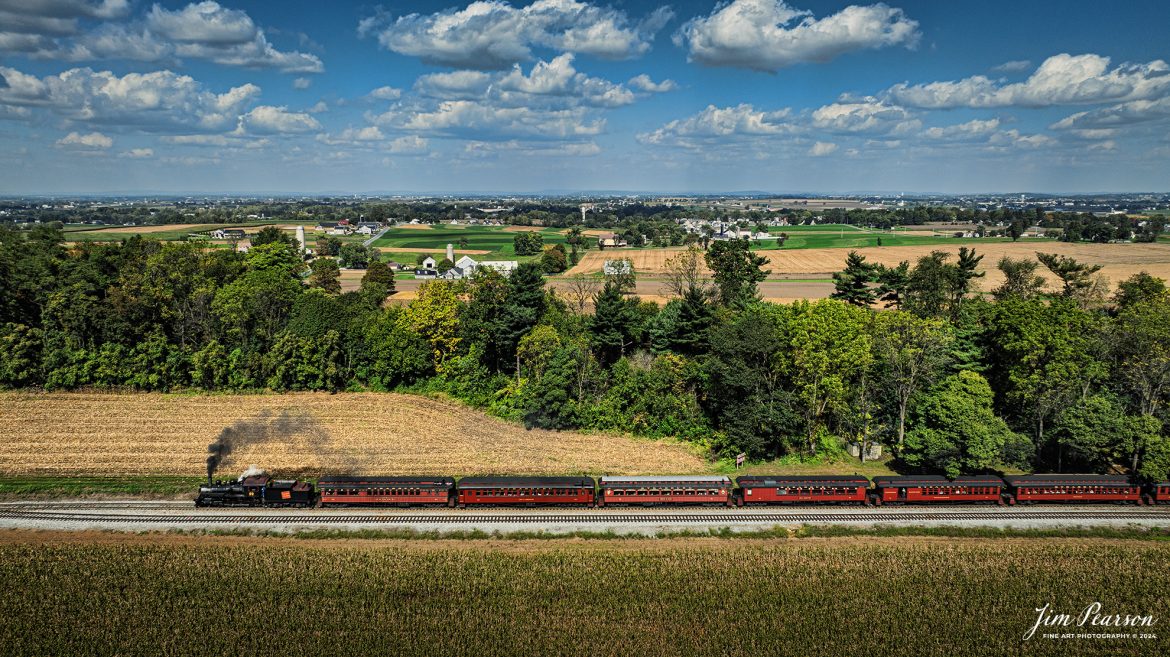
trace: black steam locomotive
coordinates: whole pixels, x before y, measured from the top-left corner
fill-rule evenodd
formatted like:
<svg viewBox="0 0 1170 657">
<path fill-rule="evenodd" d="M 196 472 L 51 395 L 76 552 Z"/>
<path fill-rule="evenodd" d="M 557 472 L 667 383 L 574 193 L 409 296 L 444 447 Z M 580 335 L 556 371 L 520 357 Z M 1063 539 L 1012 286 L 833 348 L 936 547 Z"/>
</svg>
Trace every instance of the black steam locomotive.
<svg viewBox="0 0 1170 657">
<path fill-rule="evenodd" d="M 284 480 L 277 480 L 265 475 L 254 475 L 231 481 L 214 481 L 200 486 L 199 494 L 195 501 L 196 507 L 249 506 L 286 507 L 312 507 L 316 502 L 316 495 L 313 484 L 304 481 Z"/>
</svg>

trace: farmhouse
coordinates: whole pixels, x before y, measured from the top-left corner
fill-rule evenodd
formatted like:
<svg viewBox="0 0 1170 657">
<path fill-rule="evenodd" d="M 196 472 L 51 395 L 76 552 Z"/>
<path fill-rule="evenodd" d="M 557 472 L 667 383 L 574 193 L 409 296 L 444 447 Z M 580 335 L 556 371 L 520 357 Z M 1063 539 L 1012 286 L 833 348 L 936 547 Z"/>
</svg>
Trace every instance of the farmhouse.
<svg viewBox="0 0 1170 657">
<path fill-rule="evenodd" d="M 239 240 L 245 238 L 245 232 L 241 229 L 218 229 L 211 232 L 211 239 L 226 240 Z"/>
<path fill-rule="evenodd" d="M 627 241 L 614 233 L 602 233 L 598 237 L 599 246 L 603 248 L 608 247 L 627 247 Z"/>
<path fill-rule="evenodd" d="M 437 266 L 437 262 L 432 256 L 428 256 L 421 262 L 421 268 L 429 270 L 434 270 Z"/>
</svg>

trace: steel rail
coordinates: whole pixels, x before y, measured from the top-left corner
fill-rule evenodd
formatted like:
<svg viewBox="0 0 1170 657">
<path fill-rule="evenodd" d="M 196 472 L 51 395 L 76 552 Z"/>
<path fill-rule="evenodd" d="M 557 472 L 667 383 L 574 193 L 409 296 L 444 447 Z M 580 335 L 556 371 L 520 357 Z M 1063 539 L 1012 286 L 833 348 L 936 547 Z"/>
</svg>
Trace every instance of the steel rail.
<svg viewBox="0 0 1170 657">
<path fill-rule="evenodd" d="M 963 520 L 1164 520 L 1170 523 L 1170 511 L 1091 511 L 1075 512 L 1052 510 L 1025 512 L 1012 511 L 992 512 L 962 511 L 915 511 L 896 513 L 880 511 L 845 513 L 816 512 L 704 513 L 682 514 L 659 513 L 649 514 L 585 514 L 581 513 L 461 515 L 399 514 L 328 514 L 297 512 L 285 514 L 238 514 L 202 513 L 171 515 L 134 513 L 130 514 L 61 512 L 1 509 L 0 519 L 33 521 L 96 522 L 131 524 L 161 523 L 166 524 L 261 524 L 284 525 L 309 524 L 455 525 L 494 524 L 555 524 L 565 525 L 662 523 L 671 524 L 712 524 L 838 522 L 865 522 L 900 523 L 928 521 Z"/>
</svg>

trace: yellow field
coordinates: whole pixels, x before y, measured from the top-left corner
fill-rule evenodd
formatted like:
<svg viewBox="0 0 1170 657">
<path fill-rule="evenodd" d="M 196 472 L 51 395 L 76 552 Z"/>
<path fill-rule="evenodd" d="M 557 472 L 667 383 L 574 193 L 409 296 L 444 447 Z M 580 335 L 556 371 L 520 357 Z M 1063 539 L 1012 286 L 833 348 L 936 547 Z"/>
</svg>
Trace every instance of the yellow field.
<svg viewBox="0 0 1170 657">
<path fill-rule="evenodd" d="M 893 267 L 905 259 L 913 263 L 919 258 L 935 250 L 948 251 L 955 259 L 960 246 L 971 247 L 984 256 L 979 269 L 987 274 L 978 281 L 982 290 L 989 290 L 1001 284 L 1003 279 L 995 265 L 1001 257 L 1034 258 L 1038 251 L 1067 255 L 1085 263 L 1104 265 L 1101 271 L 1114 287 L 1121 281 L 1143 270 L 1170 281 L 1170 244 L 1161 243 L 1139 244 L 1091 244 L 1054 242 L 1043 243 L 969 242 L 946 245 L 894 246 L 860 248 L 856 250 L 870 261 Z M 843 268 L 849 249 L 833 248 L 778 250 L 761 251 L 771 262 L 765 267 L 771 270 L 773 277 L 781 274 L 812 278 L 827 277 Z M 638 276 L 663 275 L 665 261 L 676 254 L 679 248 L 590 251 L 566 275 L 600 272 L 606 259 L 631 258 Z M 1056 278 L 1041 266 L 1039 273 L 1052 284 Z"/>
<path fill-rule="evenodd" d="M 616 259 L 631 259 L 636 275 L 660 275 L 665 272 L 665 264 L 666 260 L 677 255 L 685 247 L 670 247 L 668 248 L 633 249 L 620 249 L 590 250 L 585 252 L 577 264 L 564 274 L 568 276 L 583 274 L 591 274 L 601 272 L 605 261 Z"/>
<path fill-rule="evenodd" d="M 0 447 L 0 475 L 77 475 L 100 476 L 160 474 L 203 475 L 208 447 L 225 427 L 244 420 L 250 431 L 273 430 L 281 414 L 304 426 L 294 434 L 240 449 L 225 460 L 221 474 L 236 474 L 252 464 L 282 475 L 346 471 L 375 474 L 620 474 L 691 473 L 707 471 L 706 463 L 684 446 L 617 436 L 524 429 L 454 403 L 393 393 L 313 393 L 274 395 L 193 395 L 0 392 L 0 425 L 6 428 Z"/>
</svg>

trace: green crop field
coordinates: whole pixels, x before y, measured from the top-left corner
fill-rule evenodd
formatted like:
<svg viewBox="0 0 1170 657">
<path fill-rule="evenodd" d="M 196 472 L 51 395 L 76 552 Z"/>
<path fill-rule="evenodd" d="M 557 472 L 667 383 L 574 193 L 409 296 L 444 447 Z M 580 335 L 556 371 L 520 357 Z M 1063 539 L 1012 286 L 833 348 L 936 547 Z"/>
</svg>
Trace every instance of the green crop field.
<svg viewBox="0 0 1170 657">
<path fill-rule="evenodd" d="M 487 226 L 454 226 L 440 225 L 427 229 L 393 227 L 385 234 L 374 242 L 374 246 L 383 248 L 434 249 L 436 256 L 442 253 L 448 243 L 453 244 L 457 250 L 464 248 L 474 250 L 484 250 L 490 253 L 475 255 L 476 259 L 515 258 L 513 240 L 517 232 L 507 230 L 503 227 Z M 546 246 L 565 242 L 565 235 L 558 229 L 546 228 L 540 230 Z M 460 239 L 467 239 L 467 247 L 460 246 Z"/>
<path fill-rule="evenodd" d="M 1169 613 L 1170 546 L 1163 541 L 1044 538 L 969 539 L 914 537 L 858 537 L 774 539 L 487 540 L 305 539 L 260 537 L 150 536 L 0 532 L 0 648 L 6 654 L 83 655 L 384 655 L 729 655 L 1118 655 L 1166 655 L 1165 620 Z M 1156 639 L 1075 640 L 1023 639 L 1043 604 L 1073 615 L 1099 601 L 1105 613 L 1154 615 Z"/>
<path fill-rule="evenodd" d="M 973 238 L 969 239 L 957 238 L 944 233 L 936 235 L 902 234 L 897 232 L 873 230 L 844 225 L 819 225 L 772 228 L 770 232 L 774 235 L 785 232 L 789 237 L 780 248 L 777 242 L 766 241 L 754 247 L 758 250 L 774 250 L 778 248 L 785 250 L 824 248 L 840 248 L 845 249 L 873 247 L 884 246 L 921 246 L 967 244 L 984 244 L 994 242 L 1009 242 L 1010 238 Z M 1020 241 L 1046 241 L 1037 239 Z"/>
</svg>

